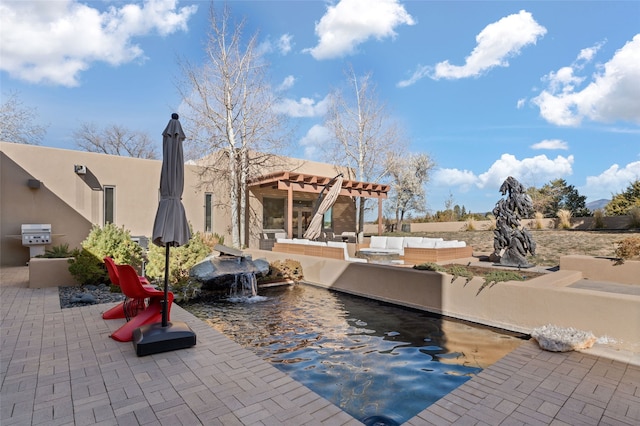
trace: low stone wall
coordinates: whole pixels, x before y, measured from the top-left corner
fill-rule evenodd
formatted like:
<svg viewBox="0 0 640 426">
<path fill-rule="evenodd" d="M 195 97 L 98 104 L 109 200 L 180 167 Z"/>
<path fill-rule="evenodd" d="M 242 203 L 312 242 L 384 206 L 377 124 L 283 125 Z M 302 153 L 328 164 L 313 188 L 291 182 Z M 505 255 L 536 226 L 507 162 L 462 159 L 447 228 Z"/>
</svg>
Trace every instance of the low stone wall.
<svg viewBox="0 0 640 426">
<path fill-rule="evenodd" d="M 617 264 L 615 259 L 607 258 L 596 258 L 591 256 L 577 255 L 569 255 L 560 257 L 560 270 L 577 270 L 582 272 L 583 278 L 596 281 L 601 281 L 626 284 L 640 285 L 640 261 L 628 260 L 621 264 Z"/>
<path fill-rule="evenodd" d="M 69 268 L 68 258 L 31 258 L 29 262 L 29 288 L 39 288 L 65 286 L 78 286 L 80 285 L 71 274 Z"/>
<path fill-rule="evenodd" d="M 483 286 L 484 280 L 475 276 L 468 284 L 463 277 L 452 282 L 452 276 L 446 274 L 385 265 L 350 263 L 338 260 L 265 251 L 251 249 L 246 251 L 255 258 L 264 258 L 271 262 L 275 260 L 294 259 L 301 263 L 305 281 L 315 285 L 413 308 L 449 316 L 518 332 L 529 333 L 535 328 L 550 324 L 593 332 L 597 337 L 606 336 L 615 339 L 620 347 L 632 350 L 640 350 L 640 296 L 636 296 L 573 288 L 568 286 L 582 278 L 580 271 L 562 270 L 523 282 L 503 282 L 490 286 Z"/>
<path fill-rule="evenodd" d="M 467 231 L 467 222 L 463 221 L 456 221 L 454 222 L 436 222 L 416 223 L 404 224 L 409 225 L 410 233 L 449 232 Z M 629 216 L 612 216 L 603 218 L 604 226 L 603 230 L 616 230 L 627 229 L 631 220 Z M 570 219 L 571 223 L 571 229 L 582 230 L 594 230 L 594 217 L 576 217 Z M 558 219 L 554 218 L 546 218 L 540 220 L 540 229 L 556 229 L 557 225 Z M 489 230 L 492 226 L 492 222 L 488 220 L 480 220 L 472 222 L 475 230 Z M 364 230 L 366 235 L 377 235 L 378 231 L 377 224 L 365 224 Z M 527 228 L 532 229 L 538 229 L 538 225 L 536 219 L 524 219 L 520 222 Z"/>
</svg>

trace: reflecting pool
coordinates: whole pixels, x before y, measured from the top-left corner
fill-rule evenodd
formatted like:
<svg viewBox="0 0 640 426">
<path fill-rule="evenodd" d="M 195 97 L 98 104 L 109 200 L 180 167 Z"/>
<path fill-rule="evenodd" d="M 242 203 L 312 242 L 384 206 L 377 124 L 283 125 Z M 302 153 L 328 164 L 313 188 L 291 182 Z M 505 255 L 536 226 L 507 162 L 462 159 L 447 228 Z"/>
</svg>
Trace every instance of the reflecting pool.
<svg viewBox="0 0 640 426">
<path fill-rule="evenodd" d="M 522 336 L 481 326 L 307 285 L 259 289 L 260 298 L 251 303 L 236 303 L 224 300 L 186 305 L 186 309 L 205 320 L 213 327 L 277 367 L 356 418 L 368 424 L 402 424 L 464 382 L 520 345 Z"/>
</svg>

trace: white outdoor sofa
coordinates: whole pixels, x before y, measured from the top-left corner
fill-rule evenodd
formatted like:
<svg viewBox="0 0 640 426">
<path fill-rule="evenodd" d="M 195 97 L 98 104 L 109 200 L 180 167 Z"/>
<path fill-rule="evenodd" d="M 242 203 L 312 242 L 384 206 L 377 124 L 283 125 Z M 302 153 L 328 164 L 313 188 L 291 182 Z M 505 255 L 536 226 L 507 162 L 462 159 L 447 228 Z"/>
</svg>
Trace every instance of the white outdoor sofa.
<svg viewBox="0 0 640 426">
<path fill-rule="evenodd" d="M 371 236 L 369 246 L 359 248 L 359 252 L 398 254 L 406 264 L 415 264 L 472 257 L 472 247 L 467 246 L 465 241 L 452 240 L 446 241 L 441 238 L 419 237 L 400 237 L 378 236 Z"/>
</svg>

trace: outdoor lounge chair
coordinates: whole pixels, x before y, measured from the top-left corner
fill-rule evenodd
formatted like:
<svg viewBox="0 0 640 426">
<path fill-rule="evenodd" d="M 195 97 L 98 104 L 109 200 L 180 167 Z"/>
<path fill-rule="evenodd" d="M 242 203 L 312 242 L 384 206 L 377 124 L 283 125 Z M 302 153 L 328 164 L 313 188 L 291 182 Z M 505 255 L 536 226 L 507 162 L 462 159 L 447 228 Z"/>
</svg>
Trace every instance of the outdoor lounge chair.
<svg viewBox="0 0 640 426">
<path fill-rule="evenodd" d="M 141 281 L 134 268 L 129 265 L 117 265 L 117 269 L 119 276 L 121 289 L 124 295 L 133 300 L 145 299 L 149 299 L 147 306 L 143 310 L 133 317 L 117 330 L 109 336 L 115 340 L 123 342 L 132 341 L 134 330 L 144 325 L 162 321 L 162 312 L 164 301 L 164 291 L 156 289 L 150 286 L 144 286 Z M 167 317 L 168 321 L 171 307 L 174 297 L 172 292 L 168 292 L 167 299 Z"/>
<path fill-rule="evenodd" d="M 102 315 L 103 319 L 117 319 L 124 318 L 128 320 L 146 307 L 145 299 L 133 300 L 127 300 L 106 311 Z M 116 264 L 111 257 L 108 256 L 103 259 L 110 278 L 111 283 L 116 286 L 120 287 L 120 279 Z M 138 276 L 141 284 L 151 290 L 156 288 L 150 284 L 146 278 L 142 276 Z"/>
</svg>

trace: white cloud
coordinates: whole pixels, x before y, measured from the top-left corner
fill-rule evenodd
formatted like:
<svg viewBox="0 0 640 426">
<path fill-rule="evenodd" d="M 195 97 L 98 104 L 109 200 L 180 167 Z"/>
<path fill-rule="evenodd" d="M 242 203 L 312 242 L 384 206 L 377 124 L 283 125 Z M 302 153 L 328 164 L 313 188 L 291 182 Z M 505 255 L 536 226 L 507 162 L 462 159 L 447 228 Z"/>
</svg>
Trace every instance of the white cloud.
<svg viewBox="0 0 640 426">
<path fill-rule="evenodd" d="M 429 75 L 431 71 L 432 67 L 428 66 L 418 65 L 416 69 L 408 79 L 401 81 L 397 83 L 397 87 L 401 88 L 410 86 L 414 84 L 421 79 Z"/>
<path fill-rule="evenodd" d="M 571 175 L 574 158 L 571 154 L 567 157 L 559 156 L 554 159 L 550 159 L 543 155 L 518 160 L 513 154 L 504 154 L 491 165 L 487 171 L 477 176 L 472 171 L 453 169 L 441 169 L 434 173 L 434 180 L 435 184 L 460 187 L 461 191 L 465 192 L 473 185 L 480 189 L 489 188 L 499 188 L 507 177 L 512 176 L 517 179 L 525 186 L 537 185 L 561 177 Z"/>
<path fill-rule="evenodd" d="M 487 172 L 483 173 L 478 176 L 478 185 L 480 188 L 491 187 L 499 187 L 509 175 L 517 179 L 525 186 L 538 185 L 543 182 L 572 174 L 572 165 L 574 161 L 574 157 L 570 154 L 568 157 L 558 156 L 554 159 L 550 159 L 545 155 L 541 155 L 529 158 L 518 160 L 514 155 L 508 154 L 503 154 L 500 159 L 493 163 Z"/>
<path fill-rule="evenodd" d="M 321 125 L 314 125 L 309 130 L 305 136 L 300 139 L 299 143 L 304 149 L 304 158 L 317 161 L 323 152 L 322 148 L 327 142 L 331 140 L 331 134 L 328 128 Z"/>
<path fill-rule="evenodd" d="M 328 6 L 326 13 L 315 26 L 315 31 L 319 38 L 318 46 L 304 50 L 318 60 L 336 58 L 355 53 L 357 46 L 371 38 L 381 39 L 396 36 L 394 28 L 401 24 L 412 25 L 416 22 L 406 11 L 398 0 L 340 0 L 337 4 Z"/>
<path fill-rule="evenodd" d="M 285 91 L 289 89 L 294 85 L 296 80 L 294 76 L 290 75 L 286 77 L 285 78 L 282 83 L 278 86 L 277 91 Z"/>
<path fill-rule="evenodd" d="M 132 43 L 132 38 L 156 33 L 164 37 L 180 30 L 186 30 L 188 19 L 198 10 L 196 5 L 176 9 L 177 0 L 148 0 L 141 3 L 125 4 L 120 7 L 109 6 L 104 12 L 75 0 L 59 0 L 39 2 L 17 1 L 0 3 L 0 54 L 2 58 L 0 68 L 13 77 L 33 83 L 45 83 L 67 86 L 78 86 L 79 74 L 89 68 L 93 62 L 104 62 L 117 66 L 143 57 L 143 50 L 137 45 Z"/>
<path fill-rule="evenodd" d="M 472 171 L 443 168 L 435 171 L 433 177 L 433 182 L 437 185 L 443 185 L 459 187 L 461 192 L 467 192 L 473 185 L 477 183 L 477 178 Z"/>
<path fill-rule="evenodd" d="M 613 194 L 621 193 L 634 181 L 640 178 L 640 161 L 632 162 L 621 168 L 617 163 L 613 165 L 597 176 L 588 176 L 586 179 L 586 186 L 579 191 L 590 199 L 599 199 L 601 198 L 610 199 Z"/>
<path fill-rule="evenodd" d="M 519 109 L 523 108 L 526 103 L 526 98 L 520 98 L 522 99 L 518 99 L 516 106 L 517 109 Z"/>
<path fill-rule="evenodd" d="M 278 48 L 281 54 L 284 55 L 288 54 L 291 51 L 292 47 L 292 39 L 293 37 L 289 34 L 284 34 L 279 38 L 278 43 Z"/>
<path fill-rule="evenodd" d="M 540 115 L 549 122 L 561 126 L 577 126 L 585 119 L 600 122 L 628 121 L 634 123 L 640 123 L 640 34 L 637 34 L 619 50 L 613 56 L 594 76 L 589 84 L 580 91 L 577 87 L 586 79 L 574 76 L 575 70 L 581 70 L 583 66 L 579 61 L 592 59 L 600 45 L 589 49 L 583 49 L 578 56 L 577 61 L 570 67 L 563 67 L 559 71 L 550 73 L 542 79 L 548 82 L 548 87 L 531 101 L 540 108 Z"/>
<path fill-rule="evenodd" d="M 495 67 L 505 67 L 509 65 L 508 58 L 519 55 L 522 48 L 531 44 L 536 44 L 538 39 L 546 34 L 547 30 L 536 22 L 528 11 L 522 10 L 517 14 L 512 14 L 486 26 L 476 37 L 477 46 L 465 60 L 465 65 L 459 66 L 450 64 L 448 60 L 438 63 L 433 67 L 419 66 L 409 79 L 399 82 L 398 87 L 406 87 L 411 85 L 427 75 L 436 80 L 441 78 L 450 79 L 458 79 L 478 76 Z"/>
<path fill-rule="evenodd" d="M 563 150 L 568 150 L 569 147 L 567 142 L 557 139 L 550 140 L 544 140 L 535 144 L 531 145 L 532 149 Z"/>
<path fill-rule="evenodd" d="M 317 102 L 313 99 L 309 98 L 302 98 L 298 101 L 293 99 L 284 99 L 274 106 L 275 111 L 293 117 L 315 117 L 324 115 L 327 110 L 329 97 L 328 96 Z"/>
</svg>

